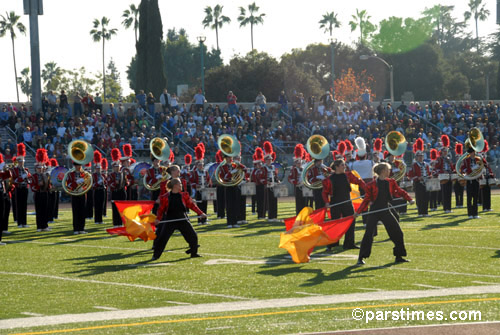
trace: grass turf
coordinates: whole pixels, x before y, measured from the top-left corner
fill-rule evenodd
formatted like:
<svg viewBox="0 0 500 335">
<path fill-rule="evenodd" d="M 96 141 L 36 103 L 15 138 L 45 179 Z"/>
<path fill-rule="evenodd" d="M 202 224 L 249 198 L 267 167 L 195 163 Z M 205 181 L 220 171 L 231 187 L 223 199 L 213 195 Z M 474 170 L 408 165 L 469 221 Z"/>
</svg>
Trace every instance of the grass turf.
<svg viewBox="0 0 500 335">
<path fill-rule="evenodd" d="M 194 226 L 199 235 L 201 258 L 191 259 L 183 252 L 187 249 L 186 241 L 177 233 L 169 242 L 167 250 L 157 262 L 147 262 L 151 257 L 151 242 L 129 242 L 125 237 L 110 237 L 104 230 L 110 226 L 110 214 L 103 226 L 87 222 L 88 235 L 72 235 L 71 212 L 61 212 L 61 217 L 50 232 L 35 232 L 33 216 L 29 216 L 30 229 L 12 228 L 12 235 L 3 236 L 8 245 L 0 248 L 0 278 L 2 307 L 0 319 L 26 317 L 26 313 L 50 315 L 104 311 L 97 306 L 124 310 L 129 309 L 174 306 L 183 303 L 193 304 L 261 299 L 285 298 L 385 290 L 425 290 L 431 287 L 458 287 L 500 283 L 498 235 L 500 224 L 497 212 L 481 213 L 482 220 L 467 220 L 466 209 L 455 209 L 453 213 L 434 212 L 430 218 L 418 218 L 410 206 L 410 215 L 403 216 L 401 224 L 411 263 L 397 265 L 393 264 L 392 245 L 381 225 L 366 267 L 354 267 L 358 251 L 337 248 L 332 255 L 318 247 L 310 264 L 294 264 L 283 249 L 278 249 L 279 235 L 284 229 L 283 224 L 258 221 L 248 212 L 249 224 L 240 228 L 226 229 L 224 220 L 213 220 L 210 226 Z M 82 330 L 78 333 L 100 334 L 179 333 L 277 333 L 410 325 L 421 322 L 380 322 L 366 324 L 352 319 L 350 310 L 321 310 L 328 307 L 371 305 L 364 303 L 279 309 L 155 318 L 41 327 L 19 330 L 19 332 L 82 328 L 97 325 L 185 319 L 189 321 Z M 424 306 L 418 309 L 476 309 L 483 313 L 482 320 L 498 320 L 499 303 L 495 300 Z M 313 309 L 319 311 L 222 318 L 218 317 L 304 309 Z M 294 203 L 280 203 L 280 219 L 294 215 Z M 360 240 L 363 233 L 361 219 L 357 219 L 356 241 Z M 500 196 L 492 196 L 493 208 L 500 208 Z M 373 301 L 372 305 L 386 305 L 388 301 Z M 460 296 L 455 299 L 462 300 L 479 296 Z M 450 297 L 425 300 L 448 301 Z M 207 317 L 211 319 L 194 321 L 193 319 Z M 414 299 L 405 303 L 420 301 Z"/>
</svg>

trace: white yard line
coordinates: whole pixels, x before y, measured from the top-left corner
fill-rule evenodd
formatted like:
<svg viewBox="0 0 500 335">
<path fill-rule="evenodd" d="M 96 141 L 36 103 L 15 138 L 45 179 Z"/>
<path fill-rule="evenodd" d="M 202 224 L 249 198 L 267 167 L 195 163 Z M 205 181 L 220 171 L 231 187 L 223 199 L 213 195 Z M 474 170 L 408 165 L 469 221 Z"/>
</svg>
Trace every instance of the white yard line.
<svg viewBox="0 0 500 335">
<path fill-rule="evenodd" d="M 120 309 L 117 308 L 104 306 L 94 306 L 94 308 L 99 309 L 111 311 L 115 311 Z"/>
<path fill-rule="evenodd" d="M 40 317 L 45 315 L 43 314 L 37 313 L 27 312 L 21 312 L 20 314 L 28 316 L 36 317 Z"/>
<path fill-rule="evenodd" d="M 472 281 L 472 283 L 482 284 L 489 285 L 500 285 L 500 283 L 494 282 L 490 282 L 476 281 Z"/>
<path fill-rule="evenodd" d="M 217 294 L 205 292 L 191 291 L 166 288 L 146 285 L 134 284 L 115 282 L 111 282 L 95 280 L 84 279 L 58 276 L 39 274 L 10 272 L 0 271 L 0 274 L 4 275 L 17 276 L 25 276 L 39 278 L 43 278 L 67 281 L 77 282 L 98 284 L 116 286 L 130 287 L 137 288 L 155 290 L 169 292 L 173 292 L 194 295 L 198 295 L 218 297 L 241 300 L 250 300 L 250 298 L 228 295 L 221 294 Z"/>
<path fill-rule="evenodd" d="M 312 296 L 321 296 L 321 294 L 312 293 L 304 292 L 296 292 L 294 293 L 303 295 Z"/>
<path fill-rule="evenodd" d="M 426 288 L 438 289 L 442 287 L 439 286 L 436 286 L 423 284 L 414 284 L 412 285 Z"/>
<path fill-rule="evenodd" d="M 500 285 L 488 285 L 484 286 L 474 286 L 420 290 L 400 290 L 356 293 L 306 297 L 245 301 L 199 304 L 183 306 L 176 306 L 115 311 L 56 315 L 40 317 L 22 318 L 0 320 L 0 329 L 6 329 L 56 325 L 74 323 L 97 322 L 116 320 L 146 318 L 185 315 L 228 312 L 281 308 L 287 308 L 301 306 L 330 305 L 345 303 L 351 303 L 373 301 L 404 300 L 452 296 L 491 294 L 500 294 Z"/>
<path fill-rule="evenodd" d="M 441 247 L 460 248 L 478 249 L 491 250 L 500 250 L 500 247 L 494 248 L 496 247 L 488 247 L 470 246 L 458 245 L 438 244 L 433 244 L 413 243 L 404 243 L 407 245 L 423 246 L 436 247 Z"/>
</svg>

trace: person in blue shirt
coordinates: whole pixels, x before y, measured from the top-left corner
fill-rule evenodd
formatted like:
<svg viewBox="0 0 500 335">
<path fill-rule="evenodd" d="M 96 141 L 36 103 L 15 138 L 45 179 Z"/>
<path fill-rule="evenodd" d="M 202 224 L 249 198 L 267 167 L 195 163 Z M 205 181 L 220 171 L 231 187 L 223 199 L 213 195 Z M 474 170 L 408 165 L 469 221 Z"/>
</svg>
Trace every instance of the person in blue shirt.
<svg viewBox="0 0 500 335">
<path fill-rule="evenodd" d="M 146 97 L 147 99 L 145 92 L 144 94 L 144 90 L 140 90 L 139 92 L 140 93 L 136 95 L 136 101 L 145 111 L 146 109 Z"/>
</svg>

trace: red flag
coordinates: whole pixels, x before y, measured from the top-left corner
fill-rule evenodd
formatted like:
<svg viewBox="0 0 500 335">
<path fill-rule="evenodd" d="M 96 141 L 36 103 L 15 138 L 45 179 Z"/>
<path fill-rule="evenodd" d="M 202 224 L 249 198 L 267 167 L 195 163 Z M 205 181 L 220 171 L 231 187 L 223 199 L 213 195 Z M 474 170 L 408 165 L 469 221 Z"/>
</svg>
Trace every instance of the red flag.
<svg viewBox="0 0 500 335">
<path fill-rule="evenodd" d="M 352 215 L 348 217 L 342 218 L 334 220 L 321 223 L 319 225 L 322 229 L 328 236 L 330 240 L 338 241 L 347 231 L 355 219 Z"/>
<path fill-rule="evenodd" d="M 309 216 L 314 222 L 314 223 L 319 224 L 323 222 L 324 222 L 325 216 L 326 211 L 327 213 L 327 208 L 320 208 L 311 213 Z M 293 226 L 296 220 L 297 216 L 285 219 L 284 220 L 286 228 L 286 231 L 290 230 Z"/>
</svg>

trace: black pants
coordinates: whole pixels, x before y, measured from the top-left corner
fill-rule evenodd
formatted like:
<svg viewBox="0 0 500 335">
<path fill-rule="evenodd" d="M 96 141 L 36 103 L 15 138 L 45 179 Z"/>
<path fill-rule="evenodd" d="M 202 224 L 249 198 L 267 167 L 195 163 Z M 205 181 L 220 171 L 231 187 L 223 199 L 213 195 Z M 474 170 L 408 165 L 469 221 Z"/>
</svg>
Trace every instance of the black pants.
<svg viewBox="0 0 500 335">
<path fill-rule="evenodd" d="M 317 209 L 325 207 L 325 203 L 322 196 L 322 188 L 320 189 L 313 189 L 313 195 L 315 206 L 314 208 Z"/>
<path fill-rule="evenodd" d="M 330 209 L 331 216 L 333 220 L 353 215 L 354 213 L 352 202 L 346 202 L 346 203 L 332 207 Z M 344 239 L 343 248 L 352 248 L 355 244 L 355 221 L 354 219 L 351 225 L 345 235 Z M 330 204 L 336 203 L 331 201 Z"/>
<path fill-rule="evenodd" d="M 52 191 L 50 192 L 48 192 L 48 197 L 47 216 L 47 221 L 50 222 L 54 221 L 55 206 L 56 196 L 56 192 Z"/>
<path fill-rule="evenodd" d="M 483 210 L 487 210 L 491 209 L 491 189 L 489 185 L 485 185 L 481 190 L 482 190 L 482 202 Z"/>
<path fill-rule="evenodd" d="M 138 191 L 137 186 L 132 186 L 134 187 L 128 187 L 127 190 L 126 200 L 138 200 Z"/>
<path fill-rule="evenodd" d="M 27 224 L 27 206 L 28 190 L 25 186 L 21 188 L 16 188 L 16 204 L 17 222 L 18 226 L 28 225 Z"/>
<path fill-rule="evenodd" d="M 93 218 L 94 214 L 93 215 L 94 209 L 94 191 L 95 190 L 91 189 L 86 193 L 86 205 L 85 203 L 86 211 L 86 218 L 90 218 L 89 219 Z"/>
<path fill-rule="evenodd" d="M 428 193 L 425 186 L 422 182 L 418 181 L 414 181 L 413 185 L 414 187 L 415 194 L 416 200 L 416 204 L 418 208 L 418 214 L 421 215 L 427 215 L 428 213 L 429 191 Z"/>
<path fill-rule="evenodd" d="M 266 186 L 262 184 L 258 184 L 257 186 L 256 184 L 256 194 L 257 208 L 258 218 L 265 218 L 266 214 L 265 196 L 266 192 Z"/>
<path fill-rule="evenodd" d="M 239 204 L 240 198 L 239 200 L 238 186 L 231 186 L 229 187 L 225 187 L 225 206 L 227 210 L 227 225 L 233 225 L 237 224 L 238 219 L 239 215 Z"/>
<path fill-rule="evenodd" d="M 373 236 L 374 230 L 377 226 L 377 221 L 382 221 L 389 236 L 389 237 L 395 246 L 393 249 L 393 256 L 400 257 L 407 255 L 404 243 L 404 236 L 397 220 L 389 210 L 388 210 L 373 214 L 368 214 L 367 225 L 361 244 L 359 256 L 360 259 L 370 257 L 373 240 Z"/>
<path fill-rule="evenodd" d="M 11 202 L 12 206 L 11 206 L 13 214 L 14 221 L 17 222 L 17 188 L 11 192 Z"/>
<path fill-rule="evenodd" d="M 57 191 L 55 193 L 54 215 L 54 219 L 58 219 L 59 209 L 60 193 L 61 192 Z"/>
<path fill-rule="evenodd" d="M 478 216 L 478 206 L 479 186 L 479 182 L 476 180 L 468 180 L 467 183 L 466 187 L 467 197 L 467 208 L 468 216 Z"/>
<path fill-rule="evenodd" d="M 257 197 L 256 195 L 252 195 L 251 197 L 252 205 L 252 214 L 256 213 L 257 203 Z"/>
<path fill-rule="evenodd" d="M 402 198 L 398 198 L 394 199 L 390 202 L 392 206 L 396 206 L 406 204 L 406 200 Z M 396 208 L 394 211 L 393 209 L 393 211 L 398 213 L 406 213 L 407 211 L 407 205 Z M 399 214 L 398 215 L 396 218 L 398 219 L 399 222 Z"/>
<path fill-rule="evenodd" d="M 452 187 L 452 183 L 453 182 L 449 181 L 447 183 L 441 184 L 441 190 L 442 198 L 443 210 L 446 211 L 451 211 L 451 205 Z"/>
<path fill-rule="evenodd" d="M 85 206 L 86 202 L 86 195 L 84 194 L 85 195 L 75 196 L 71 196 L 71 200 L 73 219 L 73 229 L 75 232 L 80 231 L 84 231 L 85 227 L 85 222 L 86 210 Z"/>
<path fill-rule="evenodd" d="M 454 191 L 456 199 L 456 207 L 463 207 L 464 202 L 463 201 L 464 190 L 464 186 L 460 185 L 461 184 L 457 181 L 455 181 L 454 187 Z"/>
<path fill-rule="evenodd" d="M 156 202 L 153 208 L 152 213 L 156 215 L 159 205 L 156 201 L 158 198 L 160 193 L 160 189 L 153 191 L 151 191 L 151 200 Z"/>
<path fill-rule="evenodd" d="M 179 230 L 186 241 L 190 245 L 190 254 L 196 254 L 198 250 L 198 236 L 190 223 L 186 218 L 186 220 L 168 223 L 164 223 L 162 228 L 157 231 L 157 238 L 155 239 L 154 250 L 154 257 L 159 258 L 163 252 L 170 238 L 175 230 Z M 163 219 L 169 220 L 168 215 Z"/>
<path fill-rule="evenodd" d="M 246 199 L 247 197 L 241 194 L 241 188 L 239 187 L 237 187 L 238 210 L 238 221 L 246 221 Z"/>
<path fill-rule="evenodd" d="M 220 218 L 224 218 L 226 213 L 226 199 L 225 201 L 226 195 L 226 187 L 222 186 L 218 186 L 216 187 L 217 199 L 217 217 Z"/>
<path fill-rule="evenodd" d="M 305 199 L 302 192 L 302 187 L 306 187 L 305 186 L 299 187 L 301 186 L 294 186 L 295 202 L 296 212 L 297 216 L 301 210 L 305 207 Z"/>
<path fill-rule="evenodd" d="M 103 211 L 103 216 L 106 217 L 107 215 L 107 203 L 109 198 L 109 194 L 107 189 L 106 188 L 104 194 Z"/>
<path fill-rule="evenodd" d="M 47 192 L 43 192 L 39 191 L 41 192 L 34 192 L 34 200 L 36 216 L 36 221 L 37 229 L 44 229 L 48 227 L 47 221 L 48 203 L 48 196 Z"/>
<path fill-rule="evenodd" d="M 7 231 L 8 229 L 8 216 L 6 221 L 4 213 L 5 211 L 5 207 L 6 201 L 5 203 L 4 198 L 2 198 L 0 202 L 0 218 L 2 219 L 0 223 L 0 242 L 2 239 L 2 235 L 3 231 Z M 2 192 L 0 193 L 0 197 L 2 197 L 6 194 Z"/>
<path fill-rule="evenodd" d="M 2 223 L 0 229 L 0 230 L 4 231 L 8 231 L 8 226 L 10 213 L 11 205 L 11 200 L 8 193 L 4 193 L 3 196 L 3 200 Z"/>
<path fill-rule="evenodd" d="M 104 188 L 97 188 L 99 189 L 94 189 L 94 198 L 93 196 L 94 203 L 95 213 L 94 217 L 95 223 L 99 223 L 103 222 L 103 213 L 104 205 L 103 207 L 102 203 L 104 200 L 104 196 L 105 192 Z"/>
<path fill-rule="evenodd" d="M 122 226 L 122 220 L 119 212 L 115 204 L 113 202 L 112 206 L 113 218 L 113 224 L 116 228 L 118 226 Z M 126 195 L 125 190 L 120 190 L 116 191 L 112 191 L 111 195 L 111 199 L 114 200 L 126 200 Z"/>
<path fill-rule="evenodd" d="M 266 210 L 268 215 L 268 219 L 276 219 L 277 217 L 277 206 L 278 200 L 275 196 L 272 188 L 265 187 L 265 202 Z"/>
<path fill-rule="evenodd" d="M 429 194 L 429 208 L 432 209 L 437 209 L 437 205 L 438 197 L 439 192 L 437 191 L 430 191 Z"/>
<path fill-rule="evenodd" d="M 196 190 L 195 197 L 196 202 L 197 200 L 197 205 L 200 209 L 202 211 L 205 213 L 207 212 L 208 201 L 204 200 L 202 200 L 202 195 L 200 191 L 198 190 Z M 207 219 L 205 218 L 198 218 L 198 223 L 202 224 L 206 222 Z"/>
</svg>

